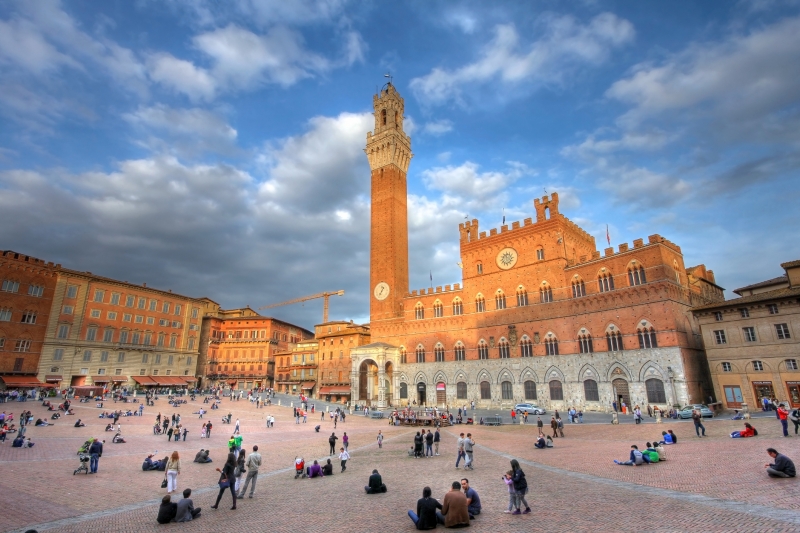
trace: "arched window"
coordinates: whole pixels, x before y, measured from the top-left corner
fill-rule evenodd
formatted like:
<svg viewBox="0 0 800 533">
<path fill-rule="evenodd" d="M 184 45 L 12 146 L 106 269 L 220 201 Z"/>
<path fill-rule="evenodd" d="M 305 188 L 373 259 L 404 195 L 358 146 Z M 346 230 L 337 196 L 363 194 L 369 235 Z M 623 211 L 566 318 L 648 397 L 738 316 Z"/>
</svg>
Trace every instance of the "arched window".
<svg viewBox="0 0 800 533">
<path fill-rule="evenodd" d="M 544 340 L 546 351 L 546 355 L 559 355 L 558 345 L 558 341 L 556 337 L 552 336 L 552 334 L 548 334 L 548 337 Z"/>
<path fill-rule="evenodd" d="M 529 338 L 525 334 L 520 341 L 520 345 L 521 357 L 533 357 L 533 346 Z"/>
<path fill-rule="evenodd" d="M 655 378 L 645 380 L 648 403 L 659 403 L 664 404 L 666 403 L 665 388 L 662 380 Z"/>
<path fill-rule="evenodd" d="M 503 381 L 501 384 L 501 389 L 502 399 L 507 400 L 513 399 L 513 389 L 511 381 Z"/>
<path fill-rule="evenodd" d="M 510 358 L 510 346 L 505 338 L 501 338 L 499 342 L 499 354 L 500 358 Z"/>
<path fill-rule="evenodd" d="M 614 352 L 623 351 L 623 347 L 622 336 L 618 329 L 613 331 L 609 331 L 606 333 L 607 347 L 609 352 Z"/>
<path fill-rule="evenodd" d="M 654 348 L 658 347 L 655 329 L 651 326 L 643 326 L 638 329 L 638 333 L 639 345 L 641 349 Z"/>
<path fill-rule="evenodd" d="M 406 383 L 402 382 L 400 384 L 399 390 L 399 394 L 401 399 L 407 399 L 408 397 L 408 388 Z"/>
<path fill-rule="evenodd" d="M 517 306 L 528 306 L 528 296 L 527 292 L 523 286 L 519 286 L 516 293 L 517 299 Z"/>
<path fill-rule="evenodd" d="M 580 353 L 593 353 L 593 345 L 592 338 L 590 334 L 586 333 L 587 334 L 580 334 L 578 337 L 579 349 Z"/>
<path fill-rule="evenodd" d="M 588 379 L 584 381 L 584 392 L 586 401 L 599 401 L 599 394 L 596 380 Z"/>
<path fill-rule="evenodd" d="M 478 262 L 476 266 L 477 274 L 479 275 L 483 274 L 483 267 L 482 263 Z"/>
<path fill-rule="evenodd" d="M 452 307 L 454 316 L 458 316 L 463 314 L 463 307 L 462 302 L 460 298 L 456 298 L 453 302 Z"/>
<path fill-rule="evenodd" d="M 458 361 L 464 361 L 465 359 L 465 350 L 464 345 L 460 342 L 459 342 L 455 345 L 454 349 L 455 355 L 455 360 Z"/>
<path fill-rule="evenodd" d="M 614 290 L 614 279 L 612 274 L 604 272 L 598 275 L 598 286 L 600 292 L 608 292 Z"/>
<path fill-rule="evenodd" d="M 456 391 L 457 399 L 467 399 L 467 384 L 464 382 L 458 382 L 456 385 Z"/>
<path fill-rule="evenodd" d="M 485 341 L 481 339 L 478 346 L 479 359 L 484 360 L 484 359 L 488 359 L 488 346 Z"/>
<path fill-rule="evenodd" d="M 524 381 L 524 392 L 526 400 L 537 400 L 537 395 L 536 386 L 535 382 L 531 380 Z"/>
<path fill-rule="evenodd" d="M 645 272 L 645 269 L 640 265 L 633 264 L 628 270 L 629 286 L 635 286 L 647 283 Z"/>
<path fill-rule="evenodd" d="M 479 293 L 476 297 L 475 301 L 476 307 L 476 312 L 484 312 L 485 310 L 485 300 L 483 296 Z"/>
<path fill-rule="evenodd" d="M 552 289 L 547 282 L 543 282 L 540 288 L 540 303 L 548 303 L 553 301 Z"/>
<path fill-rule="evenodd" d="M 419 320 L 420 319 L 424 319 L 424 307 L 422 303 L 418 302 L 415 307 L 415 318 Z"/>
<path fill-rule="evenodd" d="M 381 113 L 382 117 L 382 124 L 385 125 L 387 124 L 387 113 L 386 109 L 383 109 Z"/>
<path fill-rule="evenodd" d="M 437 344 L 434 350 L 435 356 L 435 361 L 438 362 L 444 362 L 444 352 L 445 352 L 444 348 L 441 344 Z"/>
<path fill-rule="evenodd" d="M 540 245 L 536 250 L 536 259 L 539 261 L 543 261 L 545 257 L 543 248 Z"/>
<path fill-rule="evenodd" d="M 549 382 L 550 396 L 550 400 L 563 400 L 563 394 L 562 383 L 557 380 L 553 380 Z"/>
<path fill-rule="evenodd" d="M 400 359 L 402 364 L 406 364 L 407 362 L 407 353 L 405 347 L 400 346 Z"/>
<path fill-rule="evenodd" d="M 500 291 L 499 288 L 495 296 L 496 308 L 497 310 L 501 310 L 506 308 L 506 299 L 504 294 L 501 289 Z"/>
<path fill-rule="evenodd" d="M 580 279 L 577 279 L 572 282 L 572 288 L 573 298 L 584 297 L 586 293 L 584 281 Z"/>
<path fill-rule="evenodd" d="M 490 383 L 487 381 L 482 381 L 480 384 L 480 389 L 481 399 L 482 399 L 486 400 L 491 399 L 491 394 Z"/>
<path fill-rule="evenodd" d="M 438 300 L 434 303 L 434 317 L 443 317 L 443 307 L 442 303 Z"/>
<path fill-rule="evenodd" d="M 423 346 L 419 345 L 416 349 L 416 362 L 419 363 L 424 363 L 425 361 L 425 351 Z"/>
</svg>

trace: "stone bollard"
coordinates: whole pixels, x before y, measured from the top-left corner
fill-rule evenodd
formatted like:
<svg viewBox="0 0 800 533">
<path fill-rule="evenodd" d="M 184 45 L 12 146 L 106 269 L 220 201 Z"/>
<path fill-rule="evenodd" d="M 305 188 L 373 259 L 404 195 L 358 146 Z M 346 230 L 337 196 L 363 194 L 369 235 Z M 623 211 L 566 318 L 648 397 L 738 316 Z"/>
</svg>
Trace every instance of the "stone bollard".
<svg viewBox="0 0 800 533">
<path fill-rule="evenodd" d="M 354 414 L 353 413 L 353 409 L 351 408 L 348 410 L 350 415 Z"/>
<path fill-rule="evenodd" d="M 291 402 L 290 405 L 291 408 L 294 408 L 293 402 Z"/>
<path fill-rule="evenodd" d="M 615 424 L 619 424 L 618 413 L 616 412 L 612 412 L 612 418 L 611 423 L 617 425 Z"/>
<path fill-rule="evenodd" d="M 520 425 L 524 425 L 524 418 L 522 417 L 519 418 L 519 423 Z"/>
<path fill-rule="evenodd" d="M 281 406 L 281 401 L 279 398 L 278 402 L 278 406 Z"/>
</svg>

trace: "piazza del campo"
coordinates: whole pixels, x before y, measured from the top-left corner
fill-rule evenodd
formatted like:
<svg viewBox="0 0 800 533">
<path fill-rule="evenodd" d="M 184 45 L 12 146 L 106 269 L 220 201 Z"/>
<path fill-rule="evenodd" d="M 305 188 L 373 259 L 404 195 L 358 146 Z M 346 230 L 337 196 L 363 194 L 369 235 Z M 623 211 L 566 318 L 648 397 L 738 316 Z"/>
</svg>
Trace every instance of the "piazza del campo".
<svg viewBox="0 0 800 533">
<path fill-rule="evenodd" d="M 562 95 L 589 81 L 583 70 L 618 61 L 624 66 L 602 98 L 621 102 L 642 77 L 673 92 L 666 106 L 692 99 L 679 91 L 708 82 L 692 68 L 747 70 L 755 89 L 736 94 L 732 79 L 714 89 L 748 103 L 735 111 L 756 143 L 769 148 L 800 107 L 800 13 L 767 6 L 691 12 L 688 28 L 726 20 L 734 33 L 705 30 L 685 43 L 639 35 L 661 13 L 559 12 L 560 4 L 433 4 L 417 7 L 306 1 L 283 5 L 250 0 L 221 7 L 200 0 L 177 7 L 115 5 L 134 25 L 151 19 L 153 36 L 177 31 L 208 62 L 183 60 L 157 48 L 150 33 L 127 41 L 116 14 L 90 15 L 68 2 L 0 4 L 0 74 L 0 118 L 16 135 L 0 134 L 0 450 L 3 532 L 185 531 L 386 532 L 463 528 L 475 531 L 800 531 L 800 493 L 793 461 L 800 461 L 800 254 L 795 231 L 776 248 L 760 214 L 720 207 L 720 217 L 740 215 L 755 248 L 744 258 L 719 250 L 736 246 L 689 203 L 714 209 L 715 195 L 753 194 L 732 171 L 693 182 L 685 154 L 662 153 L 679 162 L 665 181 L 614 159 L 651 141 L 654 154 L 697 125 L 689 107 L 666 113 L 684 129 L 667 132 L 670 122 L 608 138 L 645 116 L 644 97 L 612 126 L 574 126 L 585 139 L 560 149 L 559 158 L 577 157 L 595 183 L 567 177 L 542 155 L 520 154 L 578 115 L 557 105 L 529 120 L 532 93 Z M 98 119 L 73 84 L 74 103 L 56 99 L 56 71 L 91 78 L 82 61 L 141 101 L 121 118 L 132 130 L 91 141 L 123 161 L 110 173 L 95 152 L 83 154 L 81 130 Z M 459 68 L 441 66 L 468 51 L 450 48 L 429 65 L 405 64 L 396 51 L 368 60 L 384 38 L 411 44 L 382 23 L 416 18 L 439 30 L 478 39 L 491 18 L 493 33 L 472 63 Z M 306 132 L 246 147 L 242 139 L 253 129 L 277 127 L 237 107 L 243 94 L 264 92 L 263 103 L 277 117 L 329 97 L 338 110 L 314 110 Z M 759 180 L 782 180 L 784 201 L 762 210 L 781 220 L 798 195 L 797 167 L 757 151 Z M 474 116 L 517 104 L 502 120 L 532 129 L 517 133 L 476 123 Z M 635 39 L 674 51 L 667 58 L 625 56 Z M 457 145 L 442 142 L 463 120 L 464 165 L 449 164 Z M 719 139 L 704 129 L 692 161 L 729 157 L 729 152 L 699 154 Z M 344 68 L 369 73 L 334 90 L 327 84 Z M 341 58 L 320 42 L 310 27 L 345 43 Z M 146 156 L 122 155 L 111 148 L 127 135 Z M 476 172 L 485 143 L 488 163 L 506 159 L 504 170 Z M 289 87 L 313 81 L 320 86 L 291 100 Z M 30 111 L 45 90 L 57 111 Z M 40 207 L 30 210 L 31 193 L 49 181 Z M 733 121 L 720 137 L 733 144 L 740 126 Z M 75 112 L 73 138 L 57 124 Z M 196 195 L 201 217 L 180 211 Z M 569 106 L 601 107 L 600 95 Z M 247 157 L 256 162 L 247 170 L 229 162 Z M 633 238 L 612 246 L 612 230 Z M 772 92 L 770 113 L 757 91 Z M 70 170 L 87 156 L 89 171 Z M 380 75 L 371 100 L 362 95 Z M 26 168 L 21 154 L 42 159 Z M 434 121 L 437 105 L 451 118 Z M 440 284 L 439 272 L 461 276 Z M 664 80 L 682 76 L 682 89 Z M 594 205 L 591 190 L 607 196 Z"/>
</svg>

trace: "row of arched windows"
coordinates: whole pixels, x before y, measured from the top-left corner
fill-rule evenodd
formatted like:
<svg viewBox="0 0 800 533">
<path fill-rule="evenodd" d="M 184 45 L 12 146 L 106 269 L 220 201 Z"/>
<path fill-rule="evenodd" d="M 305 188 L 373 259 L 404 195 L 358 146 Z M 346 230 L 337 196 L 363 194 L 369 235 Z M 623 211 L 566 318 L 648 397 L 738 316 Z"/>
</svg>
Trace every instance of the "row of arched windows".
<svg viewBox="0 0 800 533">
<path fill-rule="evenodd" d="M 645 321 L 646 325 L 642 326 L 636 331 L 640 349 L 658 348 L 656 330 Z M 606 347 L 608 352 L 618 352 L 624 350 L 622 333 L 614 326 L 610 326 L 606 334 Z M 588 333 L 582 331 L 577 338 L 579 353 L 586 354 L 594 352 L 594 338 Z M 559 355 L 559 341 L 551 331 L 546 336 L 543 342 L 546 355 Z M 519 343 L 521 357 L 533 357 L 533 343 L 527 335 L 523 335 Z M 501 337 L 497 345 L 499 358 L 511 358 L 511 347 L 506 338 Z M 480 339 L 477 347 L 479 360 L 489 359 L 489 346 L 484 339 Z M 454 347 L 455 361 L 465 361 L 466 346 L 459 340 Z M 445 362 L 445 348 L 441 343 L 437 343 L 434 348 L 434 362 Z M 424 345 L 420 344 L 415 349 L 417 364 L 426 362 Z M 401 346 L 401 363 L 407 363 L 407 357 L 405 348 Z"/>
<path fill-rule="evenodd" d="M 630 287 L 647 283 L 645 269 L 641 265 L 633 264 L 627 270 Z M 601 293 L 615 290 L 614 279 L 612 273 L 602 272 L 598 277 L 598 289 Z M 539 286 L 539 303 L 550 303 L 554 301 L 552 288 L 546 280 Z M 585 281 L 576 276 L 571 285 L 573 298 L 585 297 L 587 294 Z M 529 306 L 528 292 L 523 286 L 518 286 L 516 293 L 517 307 Z M 507 309 L 506 297 L 502 289 L 498 289 L 494 297 L 496 310 Z M 444 316 L 444 307 L 441 301 L 436 300 L 433 305 L 433 318 L 440 318 Z M 475 304 L 476 312 L 486 312 L 485 297 L 479 293 L 475 298 Z M 463 301 L 457 297 L 452 304 L 452 315 L 458 316 L 463 314 Z M 415 319 L 425 319 L 425 308 L 421 301 L 415 305 Z"/>
<path fill-rule="evenodd" d="M 666 403 L 666 396 L 663 380 L 652 378 L 645 381 L 648 403 Z M 585 401 L 596 402 L 600 401 L 598 384 L 596 380 L 586 378 L 583 382 L 584 397 Z M 548 384 L 550 400 L 563 401 L 564 396 L 562 382 L 558 380 L 550 380 Z M 530 379 L 523 382 L 524 400 L 538 400 L 536 383 Z M 513 385 L 511 381 L 501 381 L 500 386 L 500 397 L 504 400 L 513 400 Z M 485 380 L 479 383 L 480 399 L 485 400 L 492 400 L 492 384 Z M 460 400 L 468 400 L 467 383 L 461 381 L 456 384 L 456 398 Z M 408 399 L 408 387 L 407 383 L 400 383 L 400 399 Z"/>
</svg>

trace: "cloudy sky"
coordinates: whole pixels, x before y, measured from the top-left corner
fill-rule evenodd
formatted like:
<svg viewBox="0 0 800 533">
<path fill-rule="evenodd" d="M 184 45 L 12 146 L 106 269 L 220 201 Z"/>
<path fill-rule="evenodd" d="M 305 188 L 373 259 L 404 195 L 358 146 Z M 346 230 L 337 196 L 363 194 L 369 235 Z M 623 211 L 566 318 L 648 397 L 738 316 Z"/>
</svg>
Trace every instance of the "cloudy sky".
<svg viewBox="0 0 800 533">
<path fill-rule="evenodd" d="M 718 284 L 730 289 L 781 274 L 778 263 L 800 258 L 800 5 L 795 1 L 629 2 L 407 2 L 328 0 L 120 0 L 112 1 L 0 0 L 0 249 L 12 249 L 74 268 L 195 296 L 209 296 L 226 307 L 258 306 L 318 292 L 345 289 L 346 295 L 331 300 L 331 318 L 365 321 L 368 315 L 369 169 L 363 152 L 373 96 L 389 71 L 406 102 L 406 121 L 415 155 L 409 171 L 410 278 L 412 288 L 448 284 L 460 281 L 457 223 L 469 215 L 487 229 L 533 215 L 532 198 L 558 190 L 564 213 L 591 233 L 603 249 L 607 223 L 614 246 L 658 232 L 682 247 L 687 265 L 704 263 L 716 273 Z M 272 310 L 270 314 L 309 327 L 321 320 L 321 301 Z"/>
</svg>

